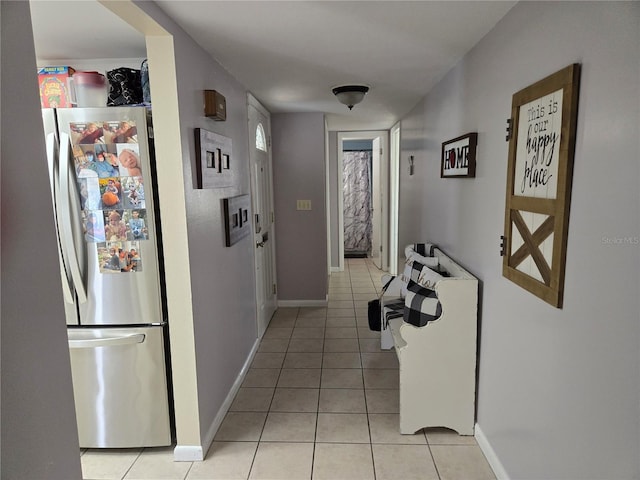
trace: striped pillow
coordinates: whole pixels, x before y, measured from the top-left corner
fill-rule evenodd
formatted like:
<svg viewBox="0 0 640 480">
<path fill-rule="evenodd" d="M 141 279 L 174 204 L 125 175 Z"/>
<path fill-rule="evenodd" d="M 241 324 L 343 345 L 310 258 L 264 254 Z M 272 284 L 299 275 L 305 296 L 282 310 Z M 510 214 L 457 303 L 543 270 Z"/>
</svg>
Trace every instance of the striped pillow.
<svg viewBox="0 0 640 480">
<path fill-rule="evenodd" d="M 403 314 L 405 303 L 403 299 L 398 299 L 389 303 L 385 303 L 384 308 L 384 328 L 387 329 L 389 321 L 394 318 L 403 317 Z"/>
</svg>

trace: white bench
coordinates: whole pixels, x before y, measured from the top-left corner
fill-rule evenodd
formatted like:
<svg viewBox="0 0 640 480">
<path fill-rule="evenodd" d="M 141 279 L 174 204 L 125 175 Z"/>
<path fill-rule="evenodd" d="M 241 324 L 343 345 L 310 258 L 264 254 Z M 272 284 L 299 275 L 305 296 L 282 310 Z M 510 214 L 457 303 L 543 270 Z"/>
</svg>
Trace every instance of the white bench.
<svg viewBox="0 0 640 480">
<path fill-rule="evenodd" d="M 478 280 L 439 250 L 434 253 L 439 258 L 440 268 L 450 275 L 437 283 L 435 289 L 442 308 L 442 316 L 422 327 L 416 327 L 400 318 L 391 319 L 386 329 L 383 321 L 381 336 L 381 349 L 395 348 L 400 363 L 400 433 L 410 435 L 425 427 L 447 427 L 463 435 L 473 435 L 475 423 L 477 333 Z M 401 281 L 399 275 L 391 283 L 381 300 L 381 309 L 384 317 L 385 304 L 400 296 Z"/>
</svg>

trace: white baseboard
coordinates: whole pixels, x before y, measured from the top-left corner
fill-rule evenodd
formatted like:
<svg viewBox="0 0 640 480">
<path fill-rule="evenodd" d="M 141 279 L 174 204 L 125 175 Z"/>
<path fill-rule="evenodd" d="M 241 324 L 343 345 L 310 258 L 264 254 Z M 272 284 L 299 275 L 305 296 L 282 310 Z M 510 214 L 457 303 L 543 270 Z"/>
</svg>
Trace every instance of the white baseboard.
<svg viewBox="0 0 640 480">
<path fill-rule="evenodd" d="M 185 462 L 202 461 L 204 458 L 204 454 L 202 446 L 176 446 L 174 449 L 174 461 L 179 462 Z"/>
<path fill-rule="evenodd" d="M 328 303 L 327 300 L 278 300 L 278 306 L 281 307 L 326 307 Z"/>
<path fill-rule="evenodd" d="M 221 424 L 233 401 L 243 381 L 259 347 L 260 341 L 257 338 L 243 366 L 217 414 L 206 433 L 202 447 L 198 446 L 176 446 L 174 450 L 174 461 L 203 461 L 206 453 L 209 449 Z"/>
<path fill-rule="evenodd" d="M 476 422 L 475 429 L 475 437 L 478 444 L 484 454 L 494 473 L 497 480 L 510 480 L 510 479 L 504 467 L 498 457 L 496 453 L 478 424 Z"/>
<path fill-rule="evenodd" d="M 330 269 L 331 274 L 332 273 L 335 272 L 339 272 L 344 270 L 339 268 L 341 267 L 333 267 L 333 265 Z"/>
</svg>

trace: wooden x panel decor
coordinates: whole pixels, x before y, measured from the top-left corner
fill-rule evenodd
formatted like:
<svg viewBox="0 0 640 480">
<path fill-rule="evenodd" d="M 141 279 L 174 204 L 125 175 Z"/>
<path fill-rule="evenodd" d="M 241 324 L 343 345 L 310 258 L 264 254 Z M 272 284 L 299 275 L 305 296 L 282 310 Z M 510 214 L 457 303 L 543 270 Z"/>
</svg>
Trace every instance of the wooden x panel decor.
<svg viewBox="0 0 640 480">
<path fill-rule="evenodd" d="M 552 305 L 562 308 L 565 264 L 575 141 L 580 70 L 580 64 L 572 64 L 513 95 L 509 137 L 509 156 L 506 197 L 503 272 L 504 276 Z"/>
</svg>

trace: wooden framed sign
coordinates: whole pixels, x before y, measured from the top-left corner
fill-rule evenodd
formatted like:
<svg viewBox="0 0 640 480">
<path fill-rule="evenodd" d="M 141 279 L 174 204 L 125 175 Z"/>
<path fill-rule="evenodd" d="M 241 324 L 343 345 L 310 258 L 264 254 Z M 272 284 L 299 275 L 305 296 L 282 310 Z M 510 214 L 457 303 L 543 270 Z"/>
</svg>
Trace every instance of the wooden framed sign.
<svg viewBox="0 0 640 480">
<path fill-rule="evenodd" d="M 442 143 L 441 168 L 441 178 L 445 178 L 466 177 L 471 178 L 475 177 L 477 138 L 477 133 L 473 132 Z"/>
<path fill-rule="evenodd" d="M 223 206 L 225 226 L 225 244 L 228 248 L 249 234 L 251 229 L 249 218 L 250 198 L 248 194 L 245 194 L 234 197 L 223 199 Z"/>
<path fill-rule="evenodd" d="M 514 94 L 512 98 L 511 125 L 506 195 L 503 276 L 509 279 L 557 308 L 562 308 L 565 265 L 577 116 L 580 69 L 580 64 L 573 64 Z"/>
<path fill-rule="evenodd" d="M 227 187 L 236 185 L 235 170 L 232 157 L 232 139 L 200 128 L 194 129 L 195 135 L 196 171 L 195 170 L 196 185 L 198 189 L 206 189 Z"/>
</svg>

